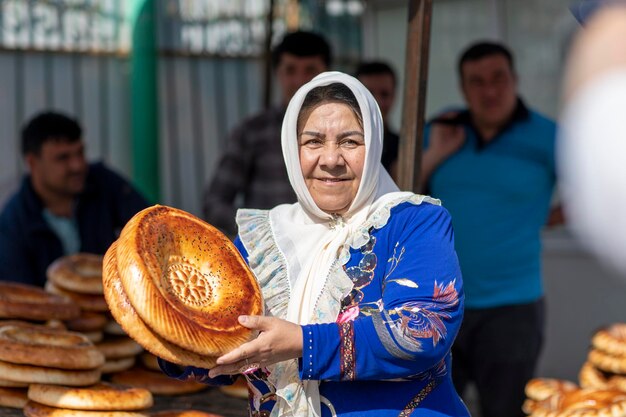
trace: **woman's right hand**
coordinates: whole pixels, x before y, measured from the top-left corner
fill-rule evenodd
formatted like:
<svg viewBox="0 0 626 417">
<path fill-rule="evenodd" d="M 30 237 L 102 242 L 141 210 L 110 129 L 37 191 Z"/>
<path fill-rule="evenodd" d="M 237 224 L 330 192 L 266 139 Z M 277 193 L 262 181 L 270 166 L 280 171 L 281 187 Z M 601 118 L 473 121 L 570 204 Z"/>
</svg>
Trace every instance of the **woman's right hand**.
<svg viewBox="0 0 626 417">
<path fill-rule="evenodd" d="M 217 359 L 217 366 L 210 370 L 209 377 L 214 378 L 220 375 L 231 375 L 239 373 L 244 373 L 247 368 L 253 369 L 260 368 L 285 360 L 297 358 L 302 356 L 302 327 L 294 323 L 274 317 L 254 316 L 239 316 L 239 323 L 250 329 L 260 331 L 257 338 L 242 345 Z"/>
</svg>

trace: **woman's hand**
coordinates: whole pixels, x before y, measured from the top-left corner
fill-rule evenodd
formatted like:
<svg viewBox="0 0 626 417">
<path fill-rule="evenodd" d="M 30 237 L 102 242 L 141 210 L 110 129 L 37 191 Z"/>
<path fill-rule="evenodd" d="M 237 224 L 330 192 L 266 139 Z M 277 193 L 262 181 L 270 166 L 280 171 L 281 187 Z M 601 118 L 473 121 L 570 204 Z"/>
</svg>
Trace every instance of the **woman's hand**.
<svg viewBox="0 0 626 417">
<path fill-rule="evenodd" d="M 239 323 L 247 328 L 260 331 L 259 337 L 242 345 L 217 359 L 217 366 L 210 370 L 209 374 L 211 378 L 224 374 L 234 374 L 243 373 L 248 368 L 258 368 L 263 367 L 286 360 L 300 357 L 302 353 L 302 328 L 298 325 L 279 318 L 259 316 L 239 316 Z"/>
</svg>

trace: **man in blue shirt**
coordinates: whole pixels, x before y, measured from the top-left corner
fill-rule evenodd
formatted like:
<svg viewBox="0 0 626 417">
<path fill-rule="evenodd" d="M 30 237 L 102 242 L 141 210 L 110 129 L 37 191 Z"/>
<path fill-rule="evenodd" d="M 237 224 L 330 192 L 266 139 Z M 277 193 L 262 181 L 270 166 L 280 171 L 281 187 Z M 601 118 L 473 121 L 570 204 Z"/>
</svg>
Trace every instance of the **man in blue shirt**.
<svg viewBox="0 0 626 417">
<path fill-rule="evenodd" d="M 22 153 L 30 174 L 24 176 L 21 187 L 9 200 L 0 214 L 0 280 L 12 281 L 41 286 L 45 283 L 47 266 L 58 257 L 78 252 L 103 254 L 117 237 L 121 229 L 136 212 L 148 206 L 147 202 L 126 180 L 100 163 L 88 164 L 85 158 L 81 127 L 75 120 L 58 113 L 49 112 L 36 115 L 22 130 Z"/>
<path fill-rule="evenodd" d="M 533 375 L 543 339 L 544 310 L 541 271 L 541 251 L 540 232 L 544 225 L 561 221 L 560 208 L 549 214 L 555 179 L 554 151 L 555 123 L 538 113 L 528 109 L 518 95 L 512 54 L 504 45 L 484 42 L 470 46 L 462 55 L 459 62 L 460 85 L 468 108 L 443 113 L 427 126 L 421 175 L 424 187 L 434 196 L 439 198 L 452 215 L 457 250 L 465 285 L 466 303 L 465 318 L 453 349 L 453 375 L 457 389 L 461 394 L 470 380 L 476 384 L 484 417 L 523 416 L 524 386 Z"/>
</svg>

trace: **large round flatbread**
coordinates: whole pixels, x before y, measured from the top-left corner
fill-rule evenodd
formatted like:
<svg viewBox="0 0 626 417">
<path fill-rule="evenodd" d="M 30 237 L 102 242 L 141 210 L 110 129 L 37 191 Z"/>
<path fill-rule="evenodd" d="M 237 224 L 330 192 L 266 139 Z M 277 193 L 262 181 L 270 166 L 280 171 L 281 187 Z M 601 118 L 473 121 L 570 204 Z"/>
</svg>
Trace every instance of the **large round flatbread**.
<svg viewBox="0 0 626 417">
<path fill-rule="evenodd" d="M 75 318 L 80 315 L 80 308 L 69 299 L 58 295 L 48 293 L 41 288 L 29 285 L 17 283 L 0 281 L 0 318 L 35 320 L 47 320 L 54 319 L 65 320 Z"/>
<path fill-rule="evenodd" d="M 254 337 L 254 332 L 240 325 L 237 320 L 239 315 L 258 315 L 264 313 L 260 289 L 256 279 L 230 240 L 215 228 L 186 212 L 165 206 L 154 206 L 138 213 L 125 226 L 118 241 L 106 252 L 104 272 L 105 286 L 107 274 L 117 275 L 127 299 L 142 321 L 162 338 L 186 350 L 210 357 L 220 356 Z M 115 315 L 119 302 L 115 296 L 111 300 L 105 289 L 105 296 L 114 316 L 131 337 L 136 338 Z M 116 268 L 109 267 L 108 263 L 113 263 Z"/>
<path fill-rule="evenodd" d="M 64 322 L 66 326 L 70 331 L 87 332 L 102 331 L 106 325 L 108 320 L 104 314 L 93 312 L 87 311 L 83 311 L 80 317 L 70 320 Z"/>
<path fill-rule="evenodd" d="M 108 357 L 105 363 L 100 369 L 101 369 L 102 374 L 107 374 L 120 372 L 131 368 L 135 365 L 136 359 L 135 355 L 130 357 L 110 359 Z"/>
<path fill-rule="evenodd" d="M 27 389 L 23 388 L 16 388 L 0 387 L 0 407 L 19 408 L 23 408 L 28 401 L 27 394 Z"/>
<path fill-rule="evenodd" d="M 99 367 L 104 363 L 105 357 L 93 344 L 87 337 L 80 333 L 72 332 L 41 327 L 9 326 L 2 326 L 0 330 L 0 360 L 6 361 L 17 364 L 37 365 L 47 367 L 78 370 L 93 369 Z"/>
<path fill-rule="evenodd" d="M 65 290 L 78 293 L 93 294 L 102 294 L 102 263 L 103 259 L 101 255 L 85 253 L 79 253 L 61 257 L 54 261 L 47 269 L 46 274 L 48 279 L 58 287 Z"/>
<path fill-rule="evenodd" d="M 0 361 L 0 375 L 10 381 L 32 383 L 53 384 L 75 386 L 84 386 L 94 384 L 100 380 L 101 373 L 99 369 L 91 370 L 68 370 L 16 364 Z"/>
<path fill-rule="evenodd" d="M 596 332 L 592 338 L 592 346 L 605 352 L 612 355 L 626 357 L 626 323 L 615 323 Z"/>
<path fill-rule="evenodd" d="M 111 306 L 111 312 L 117 322 L 121 324 L 126 333 L 130 336 L 148 351 L 157 356 L 166 360 L 183 366 L 190 365 L 209 369 L 215 366 L 215 357 L 201 355 L 181 348 L 158 335 L 143 322 L 127 298 L 118 275 L 114 256 L 108 255 L 115 253 L 116 242 L 114 243 L 105 257 L 103 278 L 105 298 Z"/>
<path fill-rule="evenodd" d="M 94 385 L 80 388 L 39 384 L 31 384 L 28 390 L 28 398 L 38 403 L 54 407 L 81 410 L 119 411 L 140 410 L 153 406 L 153 396 L 148 390 L 105 383 L 99 383 Z"/>
<path fill-rule="evenodd" d="M 108 338 L 97 344 L 96 346 L 105 357 L 107 359 L 116 359 L 123 358 L 140 354 L 144 349 L 132 339 L 126 336 L 114 337 Z"/>
<path fill-rule="evenodd" d="M 26 388 L 30 385 L 28 383 L 22 382 L 13 381 L 1 378 L 0 379 L 0 387 L 15 388 Z"/>
<path fill-rule="evenodd" d="M 92 294 L 80 293 L 62 288 L 52 282 L 53 281 L 48 280 L 43 288 L 48 292 L 66 297 L 74 301 L 75 304 L 79 306 L 81 310 L 85 311 L 102 312 L 107 312 L 109 309 L 102 295 L 103 294 Z"/>
<path fill-rule="evenodd" d="M 28 401 L 23 410 L 25 417 L 149 417 L 149 413 L 134 411 L 100 411 L 78 410 L 52 407 L 32 401 Z"/>
</svg>

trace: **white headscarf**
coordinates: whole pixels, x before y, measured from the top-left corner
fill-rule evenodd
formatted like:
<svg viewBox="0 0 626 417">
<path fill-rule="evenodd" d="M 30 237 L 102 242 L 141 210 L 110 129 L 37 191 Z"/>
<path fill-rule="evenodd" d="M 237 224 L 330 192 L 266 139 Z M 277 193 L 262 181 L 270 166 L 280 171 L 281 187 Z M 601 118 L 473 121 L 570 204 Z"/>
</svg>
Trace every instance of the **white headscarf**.
<svg viewBox="0 0 626 417">
<path fill-rule="evenodd" d="M 299 89 L 289 103 L 282 127 L 282 148 L 290 182 L 298 198 L 298 203 L 291 205 L 280 205 L 270 211 L 270 220 L 276 244 L 284 256 L 292 290 L 286 320 L 300 324 L 309 324 L 321 320 L 316 304 L 329 284 L 331 269 L 336 261 L 350 248 L 364 244 L 361 227 L 372 213 L 390 202 L 407 198 L 414 194 L 400 192 L 380 162 L 383 142 L 383 121 L 378 105 L 369 91 L 355 78 L 339 72 L 324 72 Z M 359 189 L 347 212 L 339 218 L 323 211 L 316 205 L 305 184 L 300 163 L 297 133 L 297 121 L 304 99 L 313 88 L 340 82 L 348 87 L 356 97 L 362 115 L 365 143 L 365 161 Z M 317 381 L 305 381 L 302 390 L 293 397 L 293 391 L 288 395 L 281 395 L 283 382 L 277 381 L 279 415 L 289 415 L 295 411 L 302 412 L 304 398 L 308 406 L 307 416 L 320 416 L 320 399 Z M 337 311 L 327 311 L 322 315 L 334 322 L 339 312 L 337 307 Z M 292 368 L 288 373 L 297 372 L 297 366 Z M 349 277 L 344 276 L 350 286 Z"/>
</svg>

